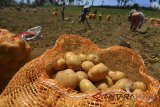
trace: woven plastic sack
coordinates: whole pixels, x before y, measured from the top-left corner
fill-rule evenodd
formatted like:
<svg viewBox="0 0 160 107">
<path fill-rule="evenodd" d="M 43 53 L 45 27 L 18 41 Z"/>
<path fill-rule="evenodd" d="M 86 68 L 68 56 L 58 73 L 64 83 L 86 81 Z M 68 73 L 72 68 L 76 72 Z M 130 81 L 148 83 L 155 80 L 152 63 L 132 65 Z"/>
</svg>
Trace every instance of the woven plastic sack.
<svg viewBox="0 0 160 107">
<path fill-rule="evenodd" d="M 143 60 L 138 53 L 131 49 L 119 46 L 114 46 L 109 48 L 103 49 L 98 48 L 94 43 L 87 39 L 85 39 L 79 36 L 73 35 L 62 35 L 56 42 L 55 46 L 51 49 L 47 50 L 44 54 L 28 63 L 22 68 L 19 71 L 12 79 L 8 85 L 0 96 L 0 107 L 156 107 L 160 106 L 160 92 L 159 88 L 160 88 L 158 80 L 155 79 L 147 74 Z M 50 79 L 50 73 L 54 70 L 53 66 L 58 58 L 66 52 L 71 51 L 77 53 L 82 53 L 86 54 L 90 53 L 94 53 L 98 54 L 101 59 L 101 62 L 105 64 L 110 70 L 117 70 L 125 72 L 128 78 L 134 81 L 138 80 L 140 81 L 144 81 L 147 85 L 148 90 L 141 96 L 132 95 L 129 91 L 124 91 L 117 89 L 108 89 L 103 91 L 87 93 L 87 94 L 77 92 L 73 90 L 65 88 L 52 79 Z M 121 97 L 111 97 L 115 95 L 121 95 Z M 127 94 L 128 98 L 125 97 Z"/>
<path fill-rule="evenodd" d="M 2 91 L 6 86 L 12 77 L 24 64 L 30 60 L 30 56 L 31 48 L 24 40 L 18 37 L 14 34 L 5 29 L 0 29 L 0 94 Z"/>
<path fill-rule="evenodd" d="M 27 30 L 28 33 L 24 32 L 26 33 L 22 33 L 21 37 L 24 39 L 28 41 L 32 40 L 36 40 L 44 37 L 41 35 L 41 31 L 42 27 L 41 26 L 37 26 L 32 28 L 31 28 Z M 29 33 L 32 33 L 35 35 L 33 36 L 31 35 L 30 37 Z"/>
</svg>

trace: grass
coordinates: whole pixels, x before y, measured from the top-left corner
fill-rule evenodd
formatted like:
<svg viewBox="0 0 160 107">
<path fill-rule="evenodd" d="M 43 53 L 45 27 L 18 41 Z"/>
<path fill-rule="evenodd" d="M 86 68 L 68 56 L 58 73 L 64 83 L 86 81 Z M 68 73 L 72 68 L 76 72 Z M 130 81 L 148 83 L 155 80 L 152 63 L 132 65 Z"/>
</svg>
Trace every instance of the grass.
<svg viewBox="0 0 160 107">
<path fill-rule="evenodd" d="M 160 48 L 159 49 L 160 38 L 159 33 L 160 35 L 160 28 L 158 27 L 151 27 L 149 22 L 147 22 L 143 25 L 142 30 L 149 32 L 147 33 L 143 33 L 131 32 L 129 29 L 130 25 L 128 21 L 127 22 L 127 17 L 130 10 L 128 9 L 123 9 L 101 8 L 97 8 L 98 10 L 98 14 L 102 14 L 103 16 L 101 21 L 97 19 L 95 20 L 88 20 L 90 24 L 92 29 L 90 31 L 86 23 L 78 23 L 79 18 L 78 17 L 82 9 L 82 7 L 66 7 L 65 13 L 65 17 L 69 19 L 67 21 L 63 21 L 59 20 L 59 13 L 57 17 L 53 17 L 51 14 L 52 12 L 55 8 L 59 10 L 61 8 L 58 6 L 47 6 L 45 7 L 38 7 L 38 12 L 36 13 L 33 12 L 33 8 L 29 8 L 29 10 L 27 13 L 26 10 L 28 8 L 21 8 L 21 11 L 16 11 L 18 10 L 8 8 L 0 9 L 0 20 L 1 20 L 0 24 L 0 28 L 4 28 L 7 29 L 12 32 L 16 33 L 16 34 L 21 32 L 26 31 L 30 28 L 36 26 L 42 26 L 42 34 L 45 38 L 35 41 L 28 42 L 32 48 L 32 58 L 35 58 L 39 56 L 45 51 L 53 47 L 55 42 L 60 35 L 65 34 L 73 34 L 80 35 L 83 37 L 91 39 L 94 42 L 100 47 L 103 48 L 111 47 L 111 46 L 119 44 L 117 35 L 118 36 L 123 36 L 129 39 L 126 40 L 131 44 L 132 48 L 139 52 L 145 60 L 145 63 L 150 72 L 149 73 L 156 78 L 160 79 L 155 73 L 153 74 L 152 68 L 152 64 L 160 62 L 159 57 L 160 59 L 160 55 L 156 53 L 158 53 Z M 144 12 L 147 17 L 153 17 L 160 18 L 160 16 L 159 11 L 147 10 L 142 10 L 142 12 Z M 111 15 L 111 20 L 109 21 L 106 20 L 107 15 Z M 95 8 L 94 6 L 92 9 L 91 7 L 91 14 Z M 120 17 L 117 16 L 120 15 Z"/>
<path fill-rule="evenodd" d="M 119 14 L 124 16 L 128 16 L 128 14 L 130 11 L 130 9 L 121 9 L 107 8 L 93 7 L 92 6 L 91 11 L 94 11 L 94 9 L 97 9 L 100 14 L 106 14 L 115 15 Z M 141 9 L 142 12 L 148 17 L 153 17 L 160 18 L 160 16 L 159 11 L 145 9 Z M 82 10 L 82 7 L 78 7 L 70 6 L 66 8 L 66 10 L 67 12 L 78 13 Z M 44 7 L 48 9 L 53 8 L 60 9 L 60 6 L 46 6 L 48 7 Z"/>
</svg>

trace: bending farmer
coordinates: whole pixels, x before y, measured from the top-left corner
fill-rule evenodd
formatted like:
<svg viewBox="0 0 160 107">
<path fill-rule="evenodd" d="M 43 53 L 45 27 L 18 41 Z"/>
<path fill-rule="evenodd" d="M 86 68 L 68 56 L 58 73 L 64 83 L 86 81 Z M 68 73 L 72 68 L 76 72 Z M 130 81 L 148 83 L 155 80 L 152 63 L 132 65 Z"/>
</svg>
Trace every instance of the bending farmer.
<svg viewBox="0 0 160 107">
<path fill-rule="evenodd" d="M 128 20 L 129 21 L 131 22 L 130 30 L 137 31 L 138 27 L 140 29 L 142 26 L 145 20 L 145 15 L 141 12 L 134 10 L 133 10 L 129 13 Z"/>
</svg>

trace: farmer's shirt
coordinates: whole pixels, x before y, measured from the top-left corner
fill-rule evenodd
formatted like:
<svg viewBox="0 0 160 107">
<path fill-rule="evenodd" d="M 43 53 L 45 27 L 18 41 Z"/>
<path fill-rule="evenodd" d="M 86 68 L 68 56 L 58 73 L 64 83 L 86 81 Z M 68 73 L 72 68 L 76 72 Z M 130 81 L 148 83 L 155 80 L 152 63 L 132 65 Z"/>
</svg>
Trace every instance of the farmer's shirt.
<svg viewBox="0 0 160 107">
<path fill-rule="evenodd" d="M 64 13 L 65 8 L 64 4 L 61 9 L 61 13 Z"/>
</svg>

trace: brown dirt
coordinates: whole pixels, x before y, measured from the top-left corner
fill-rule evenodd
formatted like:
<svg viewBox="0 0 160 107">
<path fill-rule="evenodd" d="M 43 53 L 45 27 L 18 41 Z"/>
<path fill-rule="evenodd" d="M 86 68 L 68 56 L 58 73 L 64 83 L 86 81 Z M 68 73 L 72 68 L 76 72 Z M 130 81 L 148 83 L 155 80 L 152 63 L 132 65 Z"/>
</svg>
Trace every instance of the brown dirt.
<svg viewBox="0 0 160 107">
<path fill-rule="evenodd" d="M 71 13 L 71 12 L 66 10 L 65 17 L 69 18 L 67 19 L 69 20 L 63 21 L 59 20 L 59 14 L 57 17 L 53 17 L 51 14 L 53 10 L 52 8 L 37 8 L 37 13 L 34 13 L 33 9 L 32 8 L 26 9 L 28 8 L 23 8 L 20 10 L 11 9 L 7 8 L 3 8 L 5 9 L 0 9 L 0 13 L 4 15 L 0 15 L 0 28 L 4 28 L 10 30 L 11 32 L 18 33 L 25 31 L 30 28 L 36 26 L 42 26 L 42 35 L 45 37 L 36 41 L 32 41 L 28 42 L 32 48 L 32 59 L 37 57 L 41 55 L 44 51 L 53 47 L 55 42 L 60 35 L 63 34 L 73 34 L 80 35 L 83 37 L 88 38 L 90 39 L 100 47 L 102 48 L 106 48 L 115 45 L 119 44 L 117 35 L 118 36 L 124 36 L 128 42 L 130 42 L 132 48 L 136 50 L 144 59 L 149 75 L 150 75 L 160 80 L 160 65 L 159 67 L 160 59 L 160 27 L 151 27 L 149 22 L 146 22 L 142 27 L 141 32 L 131 32 L 129 29 L 130 25 L 127 21 L 127 15 L 122 15 L 118 18 L 117 14 L 111 15 L 111 20 L 109 21 L 106 20 L 107 14 L 103 14 L 102 22 L 97 19 L 95 20 L 88 20 L 91 26 L 92 30 L 89 30 L 89 29 L 86 23 L 82 24 L 78 24 L 78 15 L 80 11 L 80 9 L 75 12 Z"/>
</svg>

